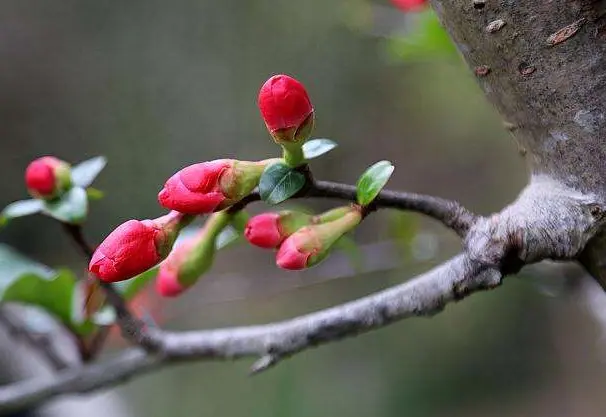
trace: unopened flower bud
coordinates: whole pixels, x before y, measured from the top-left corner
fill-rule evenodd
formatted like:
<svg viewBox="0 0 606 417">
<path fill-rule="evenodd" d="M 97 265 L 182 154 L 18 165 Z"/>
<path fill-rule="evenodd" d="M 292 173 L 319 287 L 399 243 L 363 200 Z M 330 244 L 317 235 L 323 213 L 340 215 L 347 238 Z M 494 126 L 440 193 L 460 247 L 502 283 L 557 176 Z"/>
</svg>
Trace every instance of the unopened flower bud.
<svg viewBox="0 0 606 417">
<path fill-rule="evenodd" d="M 246 239 L 252 244 L 264 248 L 276 248 L 288 237 L 303 226 L 310 224 L 313 217 L 307 214 L 298 212 L 285 210 L 278 212 L 260 214 L 250 219 L 247 224 L 244 232 Z"/>
<path fill-rule="evenodd" d="M 174 211 L 169 214 L 153 220 L 130 220 L 122 224 L 112 231 L 98 247 L 95 251 L 89 265 L 89 271 L 103 281 L 108 282 L 116 282 L 131 278 L 153 267 L 168 255 L 180 229 L 189 223 L 193 218 Z"/>
<path fill-rule="evenodd" d="M 350 207 L 342 216 L 331 221 L 304 227 L 297 231 L 285 240 L 280 247 L 276 256 L 276 262 L 278 266 L 284 269 L 295 270 L 303 269 L 314 265 L 323 260 L 330 252 L 332 246 L 337 241 L 346 233 L 352 230 L 359 224 L 362 219 L 362 215 L 358 207 Z"/>
<path fill-rule="evenodd" d="M 427 7 L 427 0 L 392 0 L 392 4 L 396 7 L 400 9 L 405 12 L 414 12 L 422 10 Z"/>
<path fill-rule="evenodd" d="M 28 166 L 25 173 L 25 180 L 28 191 L 34 198 L 52 199 L 59 196 L 72 187 L 70 167 L 69 164 L 57 158 L 50 156 L 45 156 L 32 161 Z"/>
<path fill-rule="evenodd" d="M 174 249 L 160 267 L 156 282 L 156 290 L 161 296 L 172 297 L 177 296 L 193 285 L 212 265 L 216 248 L 216 240 L 219 233 L 229 222 L 231 215 L 225 212 L 221 212 L 211 215 L 201 230 L 196 235 Z"/>
<path fill-rule="evenodd" d="M 258 105 L 264 121 L 275 142 L 283 144 L 296 142 L 301 143 L 308 139 L 313 128 L 314 120 L 314 110 L 304 86 L 294 78 L 282 74 L 272 76 L 261 87 L 258 98 Z"/>
<path fill-rule="evenodd" d="M 257 185 L 266 165 L 275 160 L 266 160 L 257 162 L 241 161 L 230 159 L 223 159 L 191 165 L 182 169 L 168 179 L 157 197 L 163 207 L 184 213 L 193 214 L 202 214 L 220 210 L 230 206 L 237 202 L 252 191 Z"/>
</svg>

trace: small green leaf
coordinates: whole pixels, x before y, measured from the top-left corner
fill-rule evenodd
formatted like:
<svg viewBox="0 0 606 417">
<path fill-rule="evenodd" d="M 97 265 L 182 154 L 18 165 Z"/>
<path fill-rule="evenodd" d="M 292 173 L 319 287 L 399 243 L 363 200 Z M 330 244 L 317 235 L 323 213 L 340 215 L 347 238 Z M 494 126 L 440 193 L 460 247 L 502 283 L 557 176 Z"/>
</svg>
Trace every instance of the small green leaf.
<svg viewBox="0 0 606 417">
<path fill-rule="evenodd" d="M 78 286 L 77 279 L 71 271 L 63 269 L 55 271 L 20 254 L 6 245 L 0 244 L 0 303 L 7 302 L 18 302 L 40 307 L 48 313 L 53 315 L 71 329 L 81 334 L 89 332 L 92 328 L 91 322 L 81 322 L 75 319 L 76 315 L 73 314 L 74 298 Z"/>
<path fill-rule="evenodd" d="M 87 187 L 86 190 L 87 196 L 89 201 L 94 201 L 99 200 L 103 198 L 105 194 L 104 192 L 96 188 L 92 187 Z"/>
<path fill-rule="evenodd" d="M 96 325 L 101 326 L 108 326 L 114 324 L 117 318 L 117 315 L 114 308 L 110 307 L 111 306 L 106 306 L 97 312 L 93 315 L 92 320 Z"/>
<path fill-rule="evenodd" d="M 278 162 L 268 166 L 262 174 L 259 185 L 260 198 L 269 204 L 278 204 L 286 200 L 296 194 L 306 184 L 305 176 L 282 162 Z"/>
<path fill-rule="evenodd" d="M 376 197 L 388 181 L 394 171 L 394 167 L 390 161 L 380 161 L 368 168 L 359 179 L 357 185 L 357 200 L 360 205 L 365 206 L 371 203 Z"/>
<path fill-rule="evenodd" d="M 157 266 L 153 268 L 138 275 L 131 279 L 113 284 L 117 290 L 121 293 L 125 300 L 129 301 L 135 297 L 141 290 L 145 288 L 150 281 L 155 278 L 158 272 L 159 267 Z"/>
<path fill-rule="evenodd" d="M 338 146 L 337 143 L 329 139 L 323 138 L 318 139 L 314 139 L 307 142 L 302 147 L 305 159 L 307 160 L 316 158 L 327 153 L 333 149 Z"/>
<path fill-rule="evenodd" d="M 72 167 L 71 172 L 72 182 L 77 186 L 84 188 L 88 187 L 105 167 L 107 162 L 106 158 L 102 156 L 98 156 L 84 161 Z"/>
<path fill-rule="evenodd" d="M 237 231 L 235 227 L 229 225 L 224 228 L 217 236 L 215 242 L 215 247 L 217 250 L 225 248 L 237 242 L 242 235 Z"/>
<path fill-rule="evenodd" d="M 43 208 L 43 202 L 39 200 L 35 199 L 31 199 L 27 200 L 17 201 L 6 206 L 0 214 L 0 226 L 4 225 L 12 219 L 25 216 L 31 215 L 40 212 Z"/>
<path fill-rule="evenodd" d="M 88 202 L 86 190 L 80 187 L 74 187 L 57 200 L 44 203 L 44 213 L 62 222 L 76 224 L 80 223 L 85 220 L 88 209 Z"/>
</svg>

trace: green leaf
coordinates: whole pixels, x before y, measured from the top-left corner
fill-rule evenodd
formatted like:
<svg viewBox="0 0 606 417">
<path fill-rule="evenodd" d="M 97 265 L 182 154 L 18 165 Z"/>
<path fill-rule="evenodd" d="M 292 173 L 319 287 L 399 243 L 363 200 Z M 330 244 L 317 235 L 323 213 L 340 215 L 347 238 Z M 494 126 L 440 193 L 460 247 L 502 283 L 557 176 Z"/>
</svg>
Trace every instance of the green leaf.
<svg viewBox="0 0 606 417">
<path fill-rule="evenodd" d="M 0 292 L 7 285 L 5 284 L 18 276 L 27 273 L 33 273 L 45 278 L 51 278 L 55 273 L 54 269 L 30 259 L 22 255 L 7 245 L 0 243 Z"/>
<path fill-rule="evenodd" d="M 338 146 L 337 143 L 329 139 L 323 138 L 311 140 L 305 143 L 302 147 L 305 159 L 307 160 L 316 158 L 327 153 L 333 149 Z"/>
<path fill-rule="evenodd" d="M 113 284 L 117 290 L 121 293 L 125 300 L 128 301 L 134 298 L 141 290 L 145 288 L 148 283 L 156 277 L 159 269 L 159 265 L 147 271 L 140 274 L 131 279 Z"/>
<path fill-rule="evenodd" d="M 86 217 L 88 209 L 88 202 L 86 190 L 80 187 L 74 187 L 57 200 L 44 203 L 44 213 L 62 222 L 76 224 L 83 222 Z"/>
<path fill-rule="evenodd" d="M 371 203 L 376 197 L 388 181 L 394 171 L 394 167 L 391 162 L 385 160 L 376 163 L 367 169 L 358 180 L 357 187 L 357 200 L 360 205 L 365 206 Z"/>
<path fill-rule="evenodd" d="M 31 199 L 27 200 L 17 201 L 6 206 L 0 214 L 0 226 L 7 224 L 10 220 L 16 218 L 31 215 L 40 212 L 43 208 L 43 202 L 39 200 L 35 199 Z"/>
<path fill-rule="evenodd" d="M 441 57 L 457 57 L 456 48 L 447 33 L 441 25 L 437 16 L 433 10 L 429 9 L 426 12 L 415 14 L 416 19 L 410 26 L 411 28 L 409 32 L 402 36 L 389 39 L 387 46 L 388 53 L 394 58 L 405 61 L 419 61 Z"/>
<path fill-rule="evenodd" d="M 64 269 L 56 271 L 52 269 L 27 258 L 6 245 L 0 244 L 0 302 L 18 302 L 40 307 L 50 314 L 54 316 L 71 329 L 84 335 L 92 329 L 92 323 L 79 321 L 74 310 L 78 285 L 77 279 L 71 271 Z"/>
<path fill-rule="evenodd" d="M 217 236 L 215 242 L 215 248 L 218 250 L 225 248 L 237 242 L 242 235 L 237 231 L 235 227 L 229 225 L 224 228 Z"/>
<path fill-rule="evenodd" d="M 94 201 L 102 199 L 104 196 L 104 192 L 96 188 L 92 187 L 88 187 L 87 189 L 86 187 L 87 198 L 88 196 L 89 201 Z"/>
<path fill-rule="evenodd" d="M 77 186 L 84 188 L 88 187 L 105 167 L 107 163 L 106 157 L 98 156 L 84 161 L 72 167 L 71 172 L 72 182 Z"/>
<path fill-rule="evenodd" d="M 268 166 L 262 174 L 259 185 L 260 198 L 269 204 L 278 204 L 286 200 L 296 194 L 304 186 L 306 181 L 304 175 L 282 162 L 278 162 Z"/>
</svg>

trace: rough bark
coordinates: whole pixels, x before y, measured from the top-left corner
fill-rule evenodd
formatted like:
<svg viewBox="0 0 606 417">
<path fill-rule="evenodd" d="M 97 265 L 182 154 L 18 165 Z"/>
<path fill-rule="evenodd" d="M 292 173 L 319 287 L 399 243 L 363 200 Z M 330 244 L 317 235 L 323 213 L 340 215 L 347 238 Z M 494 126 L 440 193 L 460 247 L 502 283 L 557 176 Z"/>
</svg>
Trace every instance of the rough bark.
<svg viewBox="0 0 606 417">
<path fill-rule="evenodd" d="M 543 203 L 546 207 L 545 221 L 535 217 L 534 233 L 549 234 L 556 245 L 570 232 L 575 230 L 583 235 L 581 242 L 565 254 L 557 249 L 547 256 L 556 259 L 579 258 L 588 270 L 603 283 L 604 278 L 602 225 L 606 196 L 606 174 L 604 138 L 606 134 L 606 116 L 603 101 L 606 96 L 606 22 L 603 18 L 606 5 L 604 1 L 551 0 L 547 1 L 481 0 L 433 0 L 432 4 L 465 60 L 474 72 L 483 91 L 501 114 L 519 146 L 520 152 L 527 160 L 531 174 L 530 183 L 537 194 L 551 194 Z M 575 222 L 590 214 L 595 221 L 583 232 Z M 596 238 L 586 245 L 587 240 L 597 234 Z"/>
</svg>

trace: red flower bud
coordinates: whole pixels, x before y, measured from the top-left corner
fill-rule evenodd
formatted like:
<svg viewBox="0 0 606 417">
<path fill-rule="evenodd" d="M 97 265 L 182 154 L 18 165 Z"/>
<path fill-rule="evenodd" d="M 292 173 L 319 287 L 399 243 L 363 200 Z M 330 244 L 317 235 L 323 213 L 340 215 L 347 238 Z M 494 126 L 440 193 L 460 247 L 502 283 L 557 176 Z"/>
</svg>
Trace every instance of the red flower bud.
<svg viewBox="0 0 606 417">
<path fill-rule="evenodd" d="M 271 160 L 256 162 L 240 161 L 229 159 L 223 159 L 191 165 L 179 171 L 168 179 L 158 196 L 159 203 L 166 208 L 189 214 L 203 214 L 223 209 L 232 205 L 251 192 L 258 184 L 259 179 L 265 167 Z"/>
<path fill-rule="evenodd" d="M 190 221 L 191 219 L 177 212 L 173 212 L 168 215 L 152 220 L 130 220 L 120 225 L 105 238 L 95 251 L 89 265 L 89 271 L 103 281 L 114 282 L 125 280 L 133 277 L 151 268 L 161 261 L 169 252 L 180 228 Z"/>
<path fill-rule="evenodd" d="M 233 215 L 224 212 L 212 214 L 199 233 L 182 244 L 178 245 L 161 265 L 156 281 L 156 290 L 161 296 L 172 297 L 177 296 L 193 285 L 212 265 L 216 248 L 216 239 L 218 235 L 229 222 Z"/>
<path fill-rule="evenodd" d="M 278 247 L 285 237 L 283 236 L 279 222 L 280 216 L 276 213 L 266 213 L 250 218 L 245 229 L 245 238 L 252 244 L 264 248 L 274 248 Z"/>
<path fill-rule="evenodd" d="M 277 142 L 299 142 L 307 139 L 313 126 L 313 107 L 304 86 L 297 80 L 286 75 L 275 75 L 266 81 L 261 88 L 258 97 L 258 105 L 262 116 L 269 131 Z"/>
<path fill-rule="evenodd" d="M 54 198 L 71 187 L 71 177 L 69 164 L 54 157 L 50 156 L 45 156 L 32 161 L 28 166 L 25 173 L 25 180 L 28 191 L 34 198 L 41 198 L 50 199 Z"/>
<path fill-rule="evenodd" d="M 310 223 L 312 217 L 304 213 L 289 211 L 282 211 L 277 213 L 264 213 L 251 218 L 247 223 L 244 234 L 247 239 L 251 244 L 264 248 L 276 248 L 288 237 L 298 229 Z"/>
<path fill-rule="evenodd" d="M 312 266 L 323 260 L 330 252 L 332 245 L 346 233 L 350 231 L 360 223 L 362 216 L 358 207 L 350 207 L 340 218 L 324 223 L 307 226 L 301 228 L 295 232 L 283 242 L 278 251 L 276 257 L 276 262 L 278 266 L 284 269 L 297 270 Z"/>
<path fill-rule="evenodd" d="M 398 8 L 405 12 L 412 12 L 419 11 L 425 8 L 427 4 L 427 0 L 392 0 L 392 4 Z"/>
<path fill-rule="evenodd" d="M 165 268 L 160 270 L 160 272 L 156 280 L 156 289 L 158 293 L 162 296 L 167 297 L 175 297 L 179 295 L 184 292 L 188 288 L 183 286 L 179 283 L 177 274 L 173 271 L 169 271 Z"/>
</svg>

